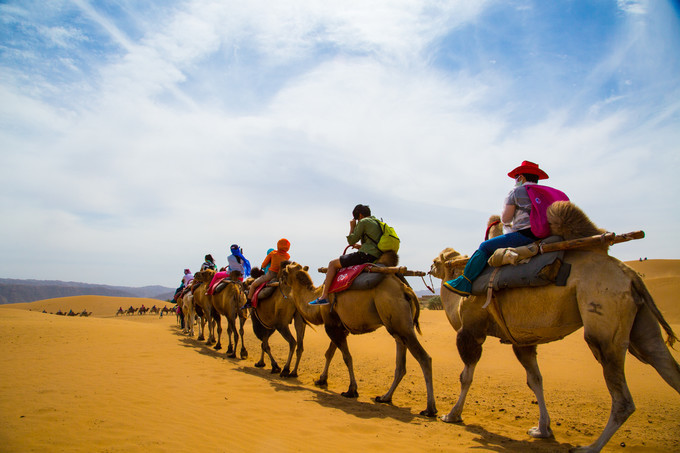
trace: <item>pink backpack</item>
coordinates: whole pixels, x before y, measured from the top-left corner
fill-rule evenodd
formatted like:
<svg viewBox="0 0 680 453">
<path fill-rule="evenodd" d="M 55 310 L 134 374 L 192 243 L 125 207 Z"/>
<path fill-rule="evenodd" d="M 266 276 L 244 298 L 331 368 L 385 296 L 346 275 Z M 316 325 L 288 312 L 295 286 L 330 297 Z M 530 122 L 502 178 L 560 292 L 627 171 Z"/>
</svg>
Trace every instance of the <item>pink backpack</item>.
<svg viewBox="0 0 680 453">
<path fill-rule="evenodd" d="M 550 227 L 547 218 L 547 210 L 550 205 L 556 201 L 569 201 L 569 198 L 562 192 L 551 187 L 534 184 L 527 184 L 525 186 L 532 205 L 530 216 L 531 231 L 537 238 L 544 238 L 550 236 Z"/>
</svg>

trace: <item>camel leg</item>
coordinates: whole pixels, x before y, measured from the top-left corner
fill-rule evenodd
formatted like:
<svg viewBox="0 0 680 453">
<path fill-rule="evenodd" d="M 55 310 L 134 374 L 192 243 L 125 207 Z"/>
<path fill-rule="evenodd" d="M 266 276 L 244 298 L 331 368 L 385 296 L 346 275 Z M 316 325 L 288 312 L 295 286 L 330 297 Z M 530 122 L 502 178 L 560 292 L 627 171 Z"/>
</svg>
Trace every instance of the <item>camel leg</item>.
<svg viewBox="0 0 680 453">
<path fill-rule="evenodd" d="M 271 332 L 267 332 L 266 336 L 264 336 L 261 342 L 262 352 L 263 350 L 263 357 L 266 353 L 270 360 L 272 368 L 271 373 L 273 374 L 278 373 L 282 370 L 271 353 L 271 349 L 269 345 L 269 339 L 273 331 Z M 262 359 L 262 366 L 264 366 L 264 362 Z"/>
<path fill-rule="evenodd" d="M 289 376 L 290 377 L 298 377 L 298 369 L 301 359 L 304 348 L 303 345 L 304 337 L 306 329 L 306 324 L 304 320 L 300 314 L 296 313 L 294 320 L 294 324 L 296 332 L 296 345 L 297 343 L 296 352 L 296 361 L 294 367 Z"/>
<path fill-rule="evenodd" d="M 222 330 L 221 321 L 221 317 L 222 316 L 218 315 L 216 317 L 216 321 L 215 321 L 217 328 L 217 341 L 215 346 L 214 347 L 215 350 L 219 350 L 222 348 L 221 345 L 221 338 Z"/>
<path fill-rule="evenodd" d="M 637 314 L 631 332 L 629 350 L 634 356 L 643 362 L 649 364 L 654 367 L 663 379 L 680 394 L 680 367 L 669 351 L 663 339 L 657 320 L 646 306 L 642 306 Z"/>
<path fill-rule="evenodd" d="M 346 392 L 342 392 L 341 395 L 348 398 L 357 398 L 359 395 L 357 389 L 357 384 L 353 368 L 353 359 L 348 347 L 347 340 L 348 332 L 343 327 L 330 324 L 325 324 L 325 329 L 330 338 L 341 352 L 348 371 L 350 381 L 348 389 Z"/>
<path fill-rule="evenodd" d="M 394 378 L 391 386 L 385 395 L 375 397 L 373 401 L 381 403 L 390 403 L 392 400 L 392 396 L 398 385 L 406 374 L 406 345 L 396 336 L 394 336 L 396 345 L 396 362 Z"/>
<path fill-rule="evenodd" d="M 537 438 L 546 438 L 553 437 L 553 433 L 550 427 L 550 418 L 547 409 L 544 396 L 542 376 L 539 369 L 537 361 L 537 349 L 536 345 L 523 347 L 513 345 L 513 350 L 516 356 L 526 371 L 527 377 L 527 384 L 534 393 L 539 407 L 539 421 L 537 427 L 533 427 L 528 430 L 528 434 L 532 437 Z"/>
<path fill-rule="evenodd" d="M 420 365 L 425 379 L 427 395 L 427 408 L 419 413 L 423 415 L 430 417 L 435 417 L 437 413 L 433 387 L 433 383 L 432 360 L 430 356 L 421 345 L 413 331 L 412 330 L 407 338 L 406 346 Z"/>
<path fill-rule="evenodd" d="M 237 327 L 236 329 L 235 319 L 230 318 L 227 319 L 228 325 L 228 332 L 229 344 L 227 352 L 227 357 L 232 358 L 236 358 L 236 351 L 238 344 Z"/>
<path fill-rule="evenodd" d="M 476 365 L 481 357 L 482 349 L 482 344 L 485 338 L 483 336 L 479 342 L 471 332 L 461 329 L 457 335 L 457 346 L 460 356 L 464 363 L 464 368 L 460 375 L 461 391 L 457 402 L 448 414 L 441 417 L 442 420 L 449 423 L 462 423 L 462 414 L 467 394 L 471 386 Z"/>
<path fill-rule="evenodd" d="M 203 341 L 205 340 L 204 333 L 205 322 L 205 318 L 206 317 L 202 316 L 199 318 L 199 322 L 197 326 L 198 328 L 198 335 L 197 340 L 199 341 Z"/>
<path fill-rule="evenodd" d="M 244 316 L 239 313 L 238 317 L 239 319 L 239 332 L 238 330 L 241 340 L 241 346 L 240 355 L 241 359 L 245 359 L 248 357 L 248 353 L 246 347 L 245 348 L 244 333 L 244 325 L 246 320 L 245 316 Z"/>
<path fill-rule="evenodd" d="M 604 340 L 599 339 L 605 337 L 602 332 L 598 335 L 589 332 L 588 326 L 585 327 L 585 339 L 597 360 L 601 363 L 606 384 L 612 399 L 609 421 L 600 435 L 590 446 L 574 448 L 573 452 L 599 452 L 635 410 L 635 406 L 626 382 L 624 368 L 626 351 L 628 347 L 628 342 L 621 338 L 623 334 L 620 330 Z M 626 330 L 625 335 L 629 335 Z"/>
<path fill-rule="evenodd" d="M 315 386 L 323 387 L 327 386 L 327 380 L 330 364 L 332 360 L 337 349 L 337 347 L 334 342 L 331 341 L 325 353 L 325 362 L 324 369 L 321 374 L 319 378 L 315 382 Z"/>
<path fill-rule="evenodd" d="M 281 335 L 284 339 L 289 345 L 289 351 L 288 355 L 287 360 L 280 374 L 281 377 L 290 377 L 290 366 L 295 349 L 296 345 L 296 341 L 290 331 L 289 327 L 287 325 L 277 330 Z"/>
</svg>

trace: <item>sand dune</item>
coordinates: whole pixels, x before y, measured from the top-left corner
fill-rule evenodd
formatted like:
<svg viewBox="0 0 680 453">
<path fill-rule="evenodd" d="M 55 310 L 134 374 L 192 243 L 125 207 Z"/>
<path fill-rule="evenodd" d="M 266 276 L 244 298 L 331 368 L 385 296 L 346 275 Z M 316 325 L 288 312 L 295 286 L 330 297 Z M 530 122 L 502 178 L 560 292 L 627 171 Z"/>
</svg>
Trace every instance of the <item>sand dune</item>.
<svg viewBox="0 0 680 453">
<path fill-rule="evenodd" d="M 141 315 L 114 317 L 118 307 L 163 305 L 162 301 L 84 296 L 0 307 L 0 341 L 3 345 L 0 370 L 0 451 L 231 451 L 430 451 L 562 452 L 593 440 L 605 424 L 610 404 L 601 369 L 583 341 L 581 330 L 564 340 L 539 347 L 539 356 L 555 439 L 534 441 L 525 432 L 537 423 L 538 411 L 522 370 L 509 347 L 493 339 L 487 340 L 464 415 L 465 424 L 453 425 L 416 415 L 425 407 L 425 390 L 421 371 L 410 355 L 407 362 L 408 372 L 390 405 L 375 404 L 370 399 L 387 391 L 394 368 L 394 342 L 384 330 L 349 338 L 361 396 L 355 401 L 339 396 L 348 386 L 347 371 L 339 356 L 331 367 L 328 390 L 312 385 L 321 371 L 328 340 L 322 329 L 307 329 L 299 379 L 285 379 L 253 366 L 260 352 L 249 321 L 246 327 L 246 343 L 250 356 L 245 360 L 234 360 L 179 332 L 174 316 Z M 637 410 L 603 451 L 648 452 L 680 451 L 680 397 L 652 369 L 628 355 L 626 372 Z M 448 412 L 458 396 L 461 363 L 455 348 L 455 334 L 441 311 L 423 311 L 421 320 L 423 345 L 433 358 L 437 403 L 440 414 Z M 651 260 L 629 263 L 644 275 L 651 293 L 676 332 L 680 332 L 680 318 L 674 295 L 680 286 L 680 260 Z M 63 317 L 40 312 L 86 308 L 94 317 Z M 273 353 L 283 363 L 288 348 L 277 333 L 272 340 Z"/>
</svg>

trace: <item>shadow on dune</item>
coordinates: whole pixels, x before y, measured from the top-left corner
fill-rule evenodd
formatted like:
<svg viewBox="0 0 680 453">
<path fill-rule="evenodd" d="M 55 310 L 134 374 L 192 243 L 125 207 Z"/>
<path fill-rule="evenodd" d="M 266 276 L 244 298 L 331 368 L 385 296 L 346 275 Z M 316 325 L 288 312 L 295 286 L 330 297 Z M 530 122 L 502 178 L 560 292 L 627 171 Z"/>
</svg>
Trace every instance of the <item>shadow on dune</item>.
<svg viewBox="0 0 680 453">
<path fill-rule="evenodd" d="M 472 447 L 471 450 L 478 449 L 482 451 L 486 451 L 508 453 L 540 453 L 567 452 L 575 446 L 568 444 L 563 444 L 554 439 L 517 440 L 488 431 L 484 427 L 474 424 L 469 425 L 461 424 L 455 424 L 463 427 L 467 431 L 478 436 L 474 441 L 479 443 L 479 447 Z"/>
<path fill-rule="evenodd" d="M 237 358 L 233 359 L 226 357 L 224 348 L 218 351 L 209 346 L 193 337 L 188 337 L 177 326 L 169 328 L 173 334 L 179 338 L 181 346 L 194 349 L 200 354 L 222 360 L 227 360 L 237 366 L 234 371 L 258 377 L 265 381 L 277 392 L 300 392 L 307 395 L 303 398 L 325 407 L 341 410 L 347 414 L 364 419 L 391 419 L 404 423 L 419 421 L 423 423 L 445 423 L 435 418 L 429 418 L 418 414 L 419 410 L 409 407 L 396 406 L 392 404 L 387 404 L 363 401 L 344 397 L 338 393 L 321 388 L 303 385 L 298 378 L 281 378 L 278 373 L 271 373 L 270 368 L 257 368 L 242 359 Z M 553 438 L 549 439 L 517 440 L 491 432 L 478 424 L 452 424 L 452 429 L 461 428 L 479 437 L 474 439 L 479 445 L 470 449 L 503 453 L 535 453 L 566 452 L 575 446 L 567 443 L 561 443 Z"/>
<path fill-rule="evenodd" d="M 267 380 L 272 388 L 278 392 L 300 392 L 306 394 L 305 399 L 317 403 L 322 406 L 340 410 L 355 417 L 368 419 L 379 418 L 389 418 L 406 423 L 419 419 L 426 421 L 435 420 L 417 415 L 410 407 L 398 407 L 391 404 L 386 404 L 362 401 L 343 397 L 338 393 L 319 388 L 302 385 L 298 378 L 282 378 L 277 374 L 272 374 L 259 368 L 241 367 L 235 370 Z"/>
</svg>

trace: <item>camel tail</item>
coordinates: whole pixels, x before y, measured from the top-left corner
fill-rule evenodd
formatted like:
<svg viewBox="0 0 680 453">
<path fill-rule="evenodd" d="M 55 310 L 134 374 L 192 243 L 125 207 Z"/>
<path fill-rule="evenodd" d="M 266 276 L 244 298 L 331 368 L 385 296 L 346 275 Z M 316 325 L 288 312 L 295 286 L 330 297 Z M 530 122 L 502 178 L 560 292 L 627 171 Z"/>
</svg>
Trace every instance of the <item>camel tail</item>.
<svg viewBox="0 0 680 453">
<path fill-rule="evenodd" d="M 419 325 L 420 305 L 417 295 L 415 293 L 409 286 L 404 286 L 404 297 L 410 302 L 411 306 L 411 310 L 413 314 L 413 321 L 415 329 L 419 335 L 423 335 Z"/>
<path fill-rule="evenodd" d="M 631 278 L 632 282 L 633 296 L 636 300 L 636 303 L 646 305 L 655 317 L 665 332 L 666 332 L 667 338 L 665 342 L 671 349 L 678 339 L 678 338 L 656 305 L 651 295 L 639 274 L 627 266 L 624 265 L 626 272 Z"/>
</svg>

